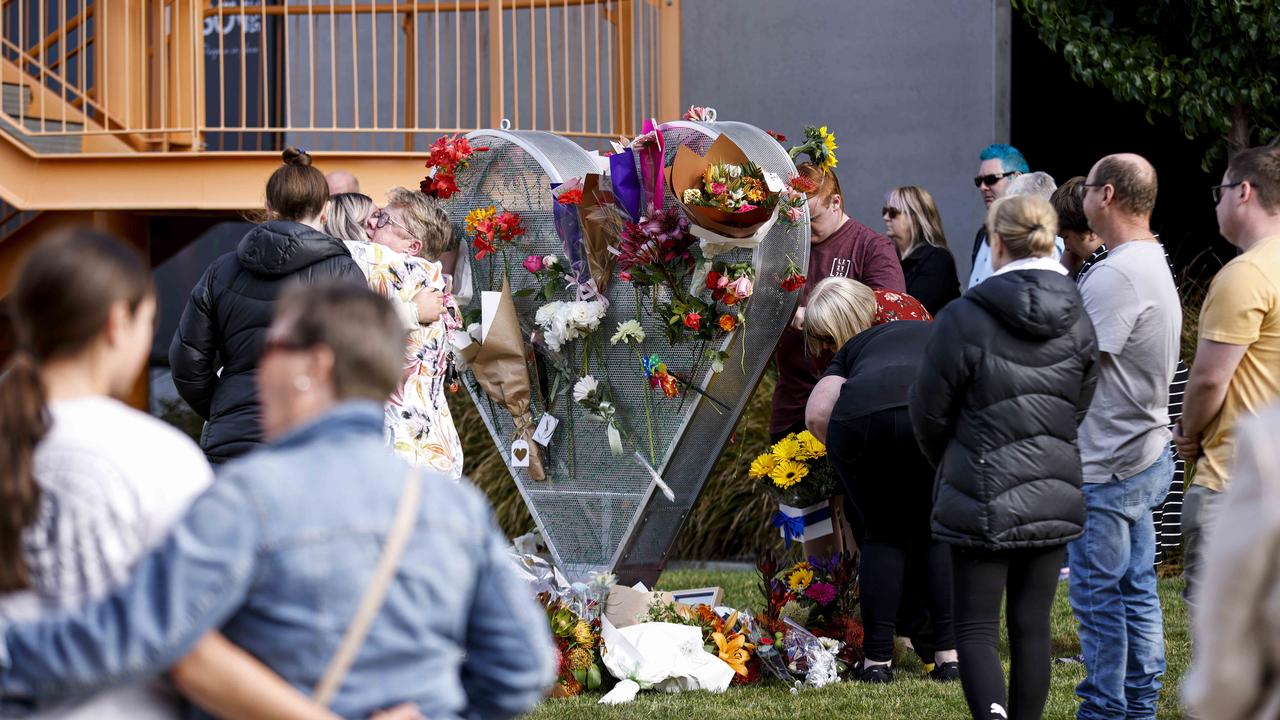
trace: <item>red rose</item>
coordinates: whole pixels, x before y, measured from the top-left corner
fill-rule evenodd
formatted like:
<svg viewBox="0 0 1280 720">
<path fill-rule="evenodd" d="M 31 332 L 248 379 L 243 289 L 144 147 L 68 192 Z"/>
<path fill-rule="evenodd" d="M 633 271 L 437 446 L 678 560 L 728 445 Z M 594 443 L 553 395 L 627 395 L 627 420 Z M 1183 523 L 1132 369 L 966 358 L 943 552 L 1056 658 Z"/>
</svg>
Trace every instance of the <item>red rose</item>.
<svg viewBox="0 0 1280 720">
<path fill-rule="evenodd" d="M 721 276 L 719 272 L 712 271 L 708 273 L 705 282 L 705 287 L 708 289 L 714 290 L 720 287 L 719 282 Z"/>
<path fill-rule="evenodd" d="M 684 317 L 684 324 L 686 328 L 693 330 L 698 330 L 701 322 L 701 315 L 696 312 L 689 312 Z"/>
</svg>

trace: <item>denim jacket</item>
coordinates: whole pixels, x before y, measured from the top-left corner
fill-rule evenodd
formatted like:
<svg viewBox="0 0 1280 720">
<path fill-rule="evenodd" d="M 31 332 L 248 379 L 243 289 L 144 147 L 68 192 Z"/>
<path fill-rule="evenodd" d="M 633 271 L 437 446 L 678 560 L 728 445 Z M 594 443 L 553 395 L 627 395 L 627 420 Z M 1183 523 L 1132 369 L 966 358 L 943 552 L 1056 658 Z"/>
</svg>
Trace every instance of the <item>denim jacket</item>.
<svg viewBox="0 0 1280 720">
<path fill-rule="evenodd" d="M 40 700 L 81 694 L 162 672 L 186 654 L 204 633 L 218 629 L 302 691 L 310 694 L 355 612 L 384 544 L 408 468 L 383 445 L 383 408 L 371 402 L 350 402 L 295 430 L 272 445 L 225 466 L 211 488 L 199 498 L 163 545 L 140 561 L 129 585 L 73 614 L 48 617 L 36 623 L 0 625 L 0 690 L 7 711 Z M 554 678 L 554 653 L 544 613 L 515 574 L 485 498 L 472 487 L 424 472 L 421 514 L 387 597 L 332 708 L 343 717 L 365 717 L 375 710 L 406 701 L 416 703 L 428 718 L 502 718 L 520 714 L 535 705 Z"/>
</svg>

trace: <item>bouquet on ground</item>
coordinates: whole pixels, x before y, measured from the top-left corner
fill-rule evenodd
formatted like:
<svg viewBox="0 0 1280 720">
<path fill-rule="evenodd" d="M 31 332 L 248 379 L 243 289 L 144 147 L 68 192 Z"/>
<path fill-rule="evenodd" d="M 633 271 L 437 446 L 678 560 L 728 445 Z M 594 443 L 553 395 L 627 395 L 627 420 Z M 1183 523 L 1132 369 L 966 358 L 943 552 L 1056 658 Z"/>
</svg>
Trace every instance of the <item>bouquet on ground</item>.
<svg viewBox="0 0 1280 720">
<path fill-rule="evenodd" d="M 583 617 L 572 609 L 571 604 L 563 600 L 553 600 L 545 596 L 540 598 L 544 602 L 558 656 L 556 694 L 567 697 L 575 696 L 586 690 L 595 690 L 600 688 L 603 682 L 603 675 L 599 656 L 601 623 L 598 616 L 592 619 Z"/>
<path fill-rule="evenodd" d="M 760 678 L 760 665 L 755 656 L 756 646 L 750 639 L 751 634 L 759 634 L 750 615 L 740 613 L 736 610 L 725 616 L 720 615 L 710 606 L 703 604 L 692 606 L 666 601 L 656 592 L 647 611 L 638 618 L 641 623 L 654 622 L 664 622 L 698 627 L 703 632 L 703 650 L 717 657 L 731 667 L 735 674 L 731 684 L 742 685 L 753 683 Z"/>
<path fill-rule="evenodd" d="M 797 663 L 796 652 L 803 643 L 801 638 L 792 638 L 794 627 L 799 627 L 821 640 L 826 647 L 836 653 L 843 673 L 855 665 L 861 657 L 863 631 L 858 612 L 858 577 L 856 557 L 838 554 L 823 559 L 813 557 L 781 568 L 773 555 L 765 555 L 756 562 L 761 576 L 759 585 L 765 609 L 757 618 L 763 634 L 760 643 L 771 645 L 789 659 L 789 671 L 803 673 L 806 668 Z"/>
</svg>

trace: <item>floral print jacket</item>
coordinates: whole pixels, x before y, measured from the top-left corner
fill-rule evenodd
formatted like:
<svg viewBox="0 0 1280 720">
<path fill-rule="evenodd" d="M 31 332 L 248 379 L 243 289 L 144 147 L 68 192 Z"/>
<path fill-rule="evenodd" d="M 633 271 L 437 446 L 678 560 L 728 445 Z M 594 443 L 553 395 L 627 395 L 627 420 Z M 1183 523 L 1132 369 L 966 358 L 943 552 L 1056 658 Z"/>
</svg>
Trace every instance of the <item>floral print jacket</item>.
<svg viewBox="0 0 1280 720">
<path fill-rule="evenodd" d="M 415 325 L 408 335 L 404 380 L 391 397 L 385 408 L 385 429 L 388 443 L 400 455 L 419 467 L 437 471 L 455 479 L 462 477 L 463 457 L 461 445 L 445 396 L 445 377 L 450 354 L 449 333 L 458 327 L 457 308 L 451 297 L 446 295 L 446 311 L 439 320 L 428 325 Z M 445 293 L 446 283 L 440 263 L 402 254 L 378 244 L 347 242 L 352 257 L 368 279 L 370 288 L 397 303 L 410 306 L 416 293 L 429 288 Z"/>
</svg>

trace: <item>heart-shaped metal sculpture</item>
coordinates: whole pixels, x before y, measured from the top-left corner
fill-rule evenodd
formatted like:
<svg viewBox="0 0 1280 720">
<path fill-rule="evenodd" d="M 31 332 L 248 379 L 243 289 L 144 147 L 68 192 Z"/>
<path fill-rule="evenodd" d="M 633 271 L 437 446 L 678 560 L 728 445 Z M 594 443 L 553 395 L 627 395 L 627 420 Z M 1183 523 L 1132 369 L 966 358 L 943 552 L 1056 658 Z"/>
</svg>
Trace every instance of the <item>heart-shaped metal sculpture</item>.
<svg viewBox="0 0 1280 720">
<path fill-rule="evenodd" d="M 500 399 L 488 396 L 468 374 L 466 384 L 557 564 L 571 578 L 595 571 L 612 570 L 625 582 L 654 581 L 665 564 L 667 554 L 761 376 L 782 330 L 793 314 L 798 297 L 778 287 L 790 260 L 805 268 L 809 246 L 808 218 L 793 227 L 775 223 L 755 248 L 722 248 L 716 260 L 752 263 L 756 270 L 754 292 L 743 312 L 745 322 L 714 342 L 668 342 L 661 319 L 648 310 L 663 288 L 637 288 L 614 272 L 603 293 L 610 305 L 591 339 L 567 342 L 558 354 L 530 344 L 525 347 L 533 396 L 530 416 L 517 424 Z M 471 261 L 475 295 L 470 308 L 480 308 L 481 292 L 501 290 L 507 280 L 526 344 L 536 334 L 535 313 L 550 300 L 543 293 L 528 294 L 541 283 L 521 265 L 527 256 L 573 256 L 556 230 L 554 186 L 600 172 L 599 159 L 566 138 L 546 133 L 481 130 L 467 136 L 473 144 L 487 146 L 457 178 L 460 191 L 445 203 Z M 721 133 L 732 139 L 753 163 L 785 179 L 795 172 L 787 152 L 763 130 L 740 122 L 680 122 L 660 126 L 668 166 L 682 145 L 703 156 Z M 490 207 L 519 214 L 527 232 L 513 243 L 478 260 L 463 220 L 471 211 Z M 589 374 L 607 388 L 624 451 L 618 453 L 607 423 L 574 401 L 572 378 Z M 545 413 L 559 421 L 547 447 L 531 446 L 530 460 L 540 460 L 543 479 L 536 478 L 513 451 L 513 441 L 528 434 Z M 650 388 L 641 360 L 656 355 L 692 389 L 672 398 Z M 646 336 L 642 343 L 610 342 L 620 321 L 639 320 Z M 713 372 L 706 350 L 725 352 L 722 371 Z M 660 475 L 675 496 L 669 500 L 654 475 Z M 669 187 L 664 190 L 666 207 L 677 206 Z M 572 289 L 550 299 L 574 300 Z"/>
</svg>

